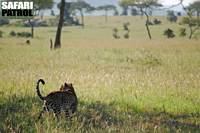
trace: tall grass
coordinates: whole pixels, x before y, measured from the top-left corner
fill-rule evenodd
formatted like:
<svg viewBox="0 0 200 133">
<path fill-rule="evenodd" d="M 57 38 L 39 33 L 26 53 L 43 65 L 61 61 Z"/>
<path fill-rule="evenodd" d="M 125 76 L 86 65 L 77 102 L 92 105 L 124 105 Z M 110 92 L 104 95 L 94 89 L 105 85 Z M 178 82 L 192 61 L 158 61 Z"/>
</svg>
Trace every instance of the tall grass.
<svg viewBox="0 0 200 133">
<path fill-rule="evenodd" d="M 94 18 L 88 17 L 86 20 L 86 29 L 74 27 L 65 27 L 62 36 L 62 49 L 54 51 L 49 51 L 49 39 L 55 35 L 55 28 L 52 27 L 36 29 L 36 38 L 31 40 L 31 46 L 25 46 L 26 39 L 20 38 L 13 38 L 6 36 L 0 39 L 0 131 L 5 132 L 109 132 L 198 132 L 200 128 L 200 46 L 198 40 L 190 40 L 178 38 L 170 40 L 165 39 L 162 35 L 162 29 L 169 26 L 176 27 L 164 21 L 164 25 L 151 27 L 154 39 L 150 42 L 146 37 L 145 27 L 143 25 L 144 21 L 139 18 L 130 18 L 116 17 L 112 18 L 106 24 L 98 17 Z M 36 94 L 35 87 L 35 83 L 40 78 L 44 78 L 47 84 L 41 90 L 43 95 L 47 95 L 50 92 L 56 90 L 65 82 L 72 82 L 76 90 L 79 100 L 79 104 L 78 111 L 72 121 L 66 121 L 65 118 L 58 121 L 53 118 L 51 113 L 47 113 L 41 121 L 36 121 L 42 107 L 42 103 Z M 125 20 L 131 22 L 131 39 L 127 40 L 121 39 L 116 41 L 112 37 L 112 29 L 117 26 L 121 26 Z M 29 28 L 3 27 L 2 29 L 8 36 L 9 30 L 14 29 L 17 31 L 29 31 Z"/>
</svg>

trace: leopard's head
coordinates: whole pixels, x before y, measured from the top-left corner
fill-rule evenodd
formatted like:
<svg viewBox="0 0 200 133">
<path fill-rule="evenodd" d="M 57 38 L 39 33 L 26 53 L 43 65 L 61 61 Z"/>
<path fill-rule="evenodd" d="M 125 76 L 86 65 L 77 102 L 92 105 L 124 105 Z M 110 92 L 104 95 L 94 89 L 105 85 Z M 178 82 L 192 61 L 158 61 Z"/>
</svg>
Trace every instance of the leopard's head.
<svg viewBox="0 0 200 133">
<path fill-rule="evenodd" d="M 61 86 L 60 91 L 68 91 L 73 93 L 74 95 L 75 93 L 75 91 L 73 86 L 72 83 L 67 84 L 69 83 L 63 83 L 65 84 Z"/>
</svg>

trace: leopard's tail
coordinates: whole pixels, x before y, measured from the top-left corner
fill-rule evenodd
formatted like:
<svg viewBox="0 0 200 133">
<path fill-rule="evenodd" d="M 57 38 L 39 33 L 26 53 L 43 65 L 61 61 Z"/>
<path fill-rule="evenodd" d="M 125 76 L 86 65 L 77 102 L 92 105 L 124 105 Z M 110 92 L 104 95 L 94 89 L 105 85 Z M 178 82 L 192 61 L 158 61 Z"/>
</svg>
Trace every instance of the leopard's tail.
<svg viewBox="0 0 200 133">
<path fill-rule="evenodd" d="M 37 94 L 41 100 L 45 100 L 46 97 L 43 97 L 40 92 L 39 86 L 40 82 L 41 82 L 44 86 L 45 82 L 43 79 L 39 79 L 37 82 L 36 88 Z"/>
</svg>

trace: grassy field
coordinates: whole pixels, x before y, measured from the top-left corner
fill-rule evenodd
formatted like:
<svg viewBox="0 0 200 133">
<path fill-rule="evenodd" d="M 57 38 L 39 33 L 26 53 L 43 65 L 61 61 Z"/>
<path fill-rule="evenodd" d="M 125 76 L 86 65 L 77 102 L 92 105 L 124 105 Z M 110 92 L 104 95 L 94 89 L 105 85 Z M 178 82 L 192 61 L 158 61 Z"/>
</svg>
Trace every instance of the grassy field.
<svg viewBox="0 0 200 133">
<path fill-rule="evenodd" d="M 26 46 L 26 38 L 9 37 L 8 33 L 12 30 L 19 31 L 30 31 L 30 28 L 14 27 L 0 27 L 4 33 L 4 37 L 0 39 L 0 132 L 30 132 L 47 133 L 51 132 L 55 133 L 70 132 L 151 132 L 200 132 L 200 41 L 177 37 L 173 39 L 166 39 L 163 35 L 163 29 L 170 28 L 174 30 L 178 34 L 178 26 L 175 24 L 170 24 L 162 18 L 163 24 L 159 26 L 151 26 L 153 39 L 149 41 L 144 25 L 145 20 L 138 17 L 111 17 L 106 24 L 103 17 L 87 17 L 85 30 L 80 27 L 64 27 L 62 37 L 62 49 L 54 51 L 50 51 L 49 46 L 49 38 L 54 39 L 56 27 L 35 28 L 35 38 L 30 40 L 32 45 Z M 70 123 L 63 118 L 60 122 L 53 119 L 52 114 L 46 114 L 42 121 L 36 121 L 40 111 L 42 110 L 42 102 L 36 94 L 35 86 L 36 82 L 39 78 L 43 78 L 47 82 L 41 91 L 44 96 L 50 92 L 56 90 L 65 82 L 70 82 L 74 84 L 79 101 L 78 111 Z M 131 36 L 129 40 L 123 39 L 116 40 L 112 38 L 112 29 L 117 26 L 120 30 L 119 33 L 123 36 L 122 24 L 125 22 L 130 22 Z"/>
</svg>

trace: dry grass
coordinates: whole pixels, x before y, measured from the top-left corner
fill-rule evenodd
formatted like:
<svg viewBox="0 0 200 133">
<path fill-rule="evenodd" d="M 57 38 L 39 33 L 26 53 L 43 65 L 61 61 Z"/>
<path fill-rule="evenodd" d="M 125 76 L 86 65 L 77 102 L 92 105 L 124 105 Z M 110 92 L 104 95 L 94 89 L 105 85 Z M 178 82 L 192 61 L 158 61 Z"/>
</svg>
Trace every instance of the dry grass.
<svg viewBox="0 0 200 133">
<path fill-rule="evenodd" d="M 86 20 L 86 29 L 74 27 L 65 27 L 62 36 L 62 50 L 52 51 L 49 50 L 49 39 L 54 37 L 56 28 L 35 28 L 36 38 L 31 40 L 31 46 L 25 46 L 26 39 L 20 38 L 12 38 L 7 35 L 12 30 L 19 31 L 29 31 L 29 28 L 9 27 L 3 27 L 2 29 L 6 34 L 5 38 L 0 38 L 0 131 L 12 132 L 87 132 L 190 132 L 198 132 L 200 128 L 200 49 L 199 40 L 190 40 L 181 38 L 177 38 L 169 40 L 162 36 L 163 29 L 167 27 L 173 27 L 177 32 L 178 30 L 175 24 L 170 24 L 164 21 L 161 26 L 152 26 L 153 40 L 149 42 L 143 25 L 144 21 L 139 18 L 128 18 L 116 17 L 110 18 L 108 23 L 104 23 L 103 18 L 99 17 L 94 18 L 88 17 Z M 42 106 L 42 103 L 36 95 L 35 90 L 35 83 L 40 78 L 44 78 L 47 84 L 42 91 L 43 95 L 55 90 L 64 82 L 72 82 L 76 89 L 79 100 L 79 107 L 76 115 L 71 122 L 63 121 L 59 123 L 47 114 L 42 123 L 35 121 Z M 122 23 L 127 21 L 131 22 L 131 39 L 127 40 L 123 39 L 115 40 L 112 37 L 112 28 L 120 26 L 120 34 L 123 34 L 122 27 Z"/>
</svg>

